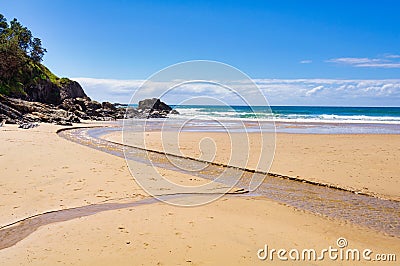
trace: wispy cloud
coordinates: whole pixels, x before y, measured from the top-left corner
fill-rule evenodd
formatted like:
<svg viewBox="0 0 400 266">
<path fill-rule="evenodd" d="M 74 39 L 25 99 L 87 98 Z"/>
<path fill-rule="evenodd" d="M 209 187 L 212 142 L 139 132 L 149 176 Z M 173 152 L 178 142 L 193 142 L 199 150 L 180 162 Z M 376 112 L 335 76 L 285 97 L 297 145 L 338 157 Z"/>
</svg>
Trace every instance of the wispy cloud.
<svg viewBox="0 0 400 266">
<path fill-rule="evenodd" d="M 322 86 L 318 86 L 310 90 L 308 90 L 305 94 L 306 96 L 310 96 L 314 95 L 319 92 L 323 90 L 324 90 L 325 87 L 321 85 Z"/>
<path fill-rule="evenodd" d="M 345 57 L 343 58 L 336 58 L 327 60 L 327 62 L 338 63 L 354 65 L 370 63 L 377 63 L 382 62 L 382 59 L 377 59 L 363 58 Z"/>
<path fill-rule="evenodd" d="M 388 54 L 384 56 L 387 58 L 392 58 L 397 59 L 395 58 L 400 58 L 400 55 L 394 54 Z"/>
<path fill-rule="evenodd" d="M 299 62 L 302 64 L 308 64 L 312 63 L 312 60 L 303 60 Z"/>
<path fill-rule="evenodd" d="M 255 79 L 254 81 L 263 94 L 267 98 L 271 105 L 319 105 L 354 106 L 399 106 L 400 100 L 400 79 L 370 80 L 313 79 Z M 89 96 L 98 101 L 106 101 L 128 103 L 135 92 L 142 86 L 144 80 L 124 80 L 81 78 L 75 78 L 83 87 Z M 171 104 L 175 104 L 191 97 L 207 96 L 222 99 L 230 104 L 240 104 L 231 92 L 221 87 L 204 84 L 185 84 L 170 94 L 164 95 L 167 102 Z M 249 81 L 232 81 L 228 86 L 234 87 L 237 92 L 248 99 L 254 104 L 262 104 L 257 93 L 254 90 L 254 84 L 249 83 Z M 141 98 L 154 97 L 160 97 L 169 86 L 164 83 L 152 83 L 147 85 L 140 95 Z"/>
<path fill-rule="evenodd" d="M 400 68 L 400 61 L 398 60 L 400 57 L 399 55 L 386 55 L 385 58 L 377 58 L 355 57 L 349 57 L 335 58 L 327 60 L 325 62 L 332 63 L 348 65 L 355 67 L 374 68 Z"/>
<path fill-rule="evenodd" d="M 376 68 L 400 68 L 400 63 L 367 63 L 363 64 L 357 65 L 357 67 Z"/>
</svg>

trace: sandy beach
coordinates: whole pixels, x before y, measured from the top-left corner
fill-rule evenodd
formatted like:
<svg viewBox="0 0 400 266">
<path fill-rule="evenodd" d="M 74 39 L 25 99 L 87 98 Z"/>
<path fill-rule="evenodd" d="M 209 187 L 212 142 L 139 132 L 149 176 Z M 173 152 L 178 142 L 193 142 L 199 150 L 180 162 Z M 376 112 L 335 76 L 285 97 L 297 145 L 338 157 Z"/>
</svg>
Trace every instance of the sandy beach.
<svg viewBox="0 0 400 266">
<path fill-rule="evenodd" d="M 356 134 L 343 134 L 339 135 L 323 134 L 295 134 L 277 133 L 275 155 L 270 171 L 274 173 L 336 186 L 377 196 L 388 199 L 400 200 L 400 173 L 398 169 L 398 159 L 400 155 L 400 135 Z M 231 142 L 230 137 L 227 133 L 203 132 L 181 132 L 179 136 L 180 154 L 188 157 L 199 158 L 205 154 L 212 153 L 213 145 L 199 145 L 202 139 L 209 138 L 215 140 L 216 148 L 214 162 L 236 165 L 230 161 Z M 161 151 L 175 145 L 167 140 L 175 138 L 168 136 L 176 133 L 145 132 L 147 133 L 130 133 L 133 145 L 143 147 L 143 138 L 146 148 Z M 239 163 L 249 169 L 262 169 L 262 162 L 258 165 L 260 155 L 260 133 L 248 133 L 249 157 L 247 162 Z M 115 132 L 104 136 L 105 139 L 121 143 L 121 132 Z M 247 152 L 247 144 L 244 144 L 243 151 Z"/>
<path fill-rule="evenodd" d="M 89 266 L 130 265 L 233 265 L 400 265 L 400 15 L 400 1 L 316 1 L 55 1 L 3 0 L 0 13 L 0 266 L 35 265 L 41 266 L 68 265 Z"/>
<path fill-rule="evenodd" d="M 85 206 L 78 215 L 65 214 L 60 221 L 53 222 L 49 219 L 33 220 L 33 230 L 29 230 L 31 222 L 27 221 L 14 225 L 15 230 L 5 237 L 17 239 L 16 243 L 0 250 L 1 265 L 51 265 L 58 264 L 91 265 L 107 265 L 111 264 L 128 265 L 226 265 L 281 264 L 278 259 L 262 261 L 257 258 L 257 251 L 267 244 L 270 248 L 301 249 L 313 248 L 319 250 L 332 246 L 336 247 L 336 240 L 343 236 L 348 242 L 348 247 L 361 249 L 370 248 L 376 253 L 400 253 L 399 239 L 355 225 L 315 215 L 259 197 L 231 195 L 206 205 L 190 208 L 178 207 L 151 200 L 147 196 L 133 180 L 123 159 L 62 139 L 55 133 L 59 126 L 43 124 L 36 129 L 22 130 L 9 125 L 0 129 L 1 146 L 0 151 L 1 166 L 0 170 L 1 202 L 0 210 L 1 226 L 41 213 Z M 368 180 L 358 172 L 356 181 L 341 183 L 340 178 L 330 179 L 330 175 L 323 176 L 321 180 L 357 187 L 358 182 L 372 191 L 389 196 L 398 196 L 398 176 L 372 181 L 376 177 L 372 172 Z M 323 168 L 310 169 L 307 164 L 284 166 L 282 158 L 294 152 L 288 146 L 285 150 L 278 145 L 276 162 L 271 169 L 284 173 L 293 173 L 300 176 L 313 172 L 312 178 L 318 178 Z M 399 157 L 394 143 L 382 147 L 385 138 L 381 136 L 369 136 L 368 140 L 382 140 L 375 144 L 393 156 L 381 160 Z M 202 182 L 198 180 L 188 181 L 188 177 L 182 174 L 160 169 L 165 174 L 183 182 Z M 278 135 L 278 144 L 284 140 L 297 142 L 301 138 L 312 138 L 306 135 L 282 135 Z M 351 139 L 347 136 L 331 136 L 342 145 L 359 137 L 362 144 L 368 138 L 356 135 Z M 318 265 L 343 265 L 348 263 L 341 261 L 332 261 L 327 258 Z M 188 140 L 182 145 L 191 151 L 190 143 L 196 139 L 194 134 L 184 136 Z M 106 206 L 100 211 L 90 211 L 97 206 Z M 310 144 L 310 155 L 318 146 Z M 335 149 L 339 152 L 340 148 L 327 145 L 327 149 Z M 398 136 L 391 136 L 391 141 L 399 141 Z M 25 225 L 29 228 L 24 231 L 17 228 Z M 301 261 L 299 265 L 310 265 L 310 262 Z M 350 170 L 345 167 L 336 171 Z M 300 149 L 294 144 L 292 149 Z M 374 264 L 363 261 L 357 263 Z M 295 154 L 288 158 L 296 159 Z M 385 171 L 396 171 L 392 168 Z"/>
</svg>

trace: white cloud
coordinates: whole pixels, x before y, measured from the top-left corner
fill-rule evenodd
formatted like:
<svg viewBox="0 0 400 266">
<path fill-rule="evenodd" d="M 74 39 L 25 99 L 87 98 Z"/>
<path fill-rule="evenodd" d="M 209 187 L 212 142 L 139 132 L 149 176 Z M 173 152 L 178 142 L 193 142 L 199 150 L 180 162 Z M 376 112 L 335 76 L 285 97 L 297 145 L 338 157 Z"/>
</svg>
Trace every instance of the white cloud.
<svg viewBox="0 0 400 266">
<path fill-rule="evenodd" d="M 303 60 L 299 62 L 302 64 L 308 64 L 312 63 L 312 60 Z"/>
<path fill-rule="evenodd" d="M 360 58 L 349 57 L 345 57 L 343 58 L 336 58 L 327 60 L 327 62 L 338 63 L 354 65 L 361 64 L 370 63 L 374 63 L 381 62 L 381 59 Z"/>
<path fill-rule="evenodd" d="M 320 85 L 322 86 L 318 86 L 306 92 L 306 96 L 311 96 L 323 90 L 324 88 L 324 86 Z"/>
<path fill-rule="evenodd" d="M 353 80 L 331 79 L 255 79 L 254 81 L 262 92 L 267 98 L 271 105 L 319 105 L 354 106 L 400 106 L 400 79 L 372 80 Z M 128 103 L 136 90 L 143 84 L 144 80 L 124 80 L 81 78 L 75 78 L 82 86 L 88 95 L 95 100 Z M 234 94 L 225 88 L 221 87 L 195 83 L 196 84 L 186 84 L 178 88 L 172 93 L 165 95 L 165 101 L 173 105 L 193 96 L 208 96 L 217 98 L 225 101 L 230 104 L 242 104 Z M 240 80 L 231 82 L 227 85 L 233 87 L 241 95 L 248 99 L 254 104 L 264 104 L 252 82 Z M 158 97 L 168 88 L 168 84 L 154 82 L 147 85 L 140 95 L 141 98 Z"/>
<path fill-rule="evenodd" d="M 400 55 L 394 54 L 388 54 L 384 56 L 387 58 L 392 58 L 397 59 L 395 58 L 400 58 Z"/>
<path fill-rule="evenodd" d="M 361 64 L 355 66 L 357 67 L 363 67 L 380 68 L 400 68 L 400 63 L 364 63 L 366 64 Z"/>
<path fill-rule="evenodd" d="M 85 91 L 88 96 L 96 100 L 102 101 L 121 102 L 129 102 L 129 95 L 132 95 L 137 88 L 140 87 L 144 80 L 125 80 L 105 79 L 85 78 L 79 77 L 81 78 L 73 78 L 73 80 L 79 82 Z"/>
<path fill-rule="evenodd" d="M 396 55 L 386 55 L 385 58 L 387 59 L 377 58 L 365 58 L 351 57 L 335 58 L 327 60 L 326 62 L 333 63 L 348 65 L 355 67 L 372 68 L 400 68 L 400 62 L 394 61 L 393 60 L 400 58 L 400 56 Z"/>
</svg>

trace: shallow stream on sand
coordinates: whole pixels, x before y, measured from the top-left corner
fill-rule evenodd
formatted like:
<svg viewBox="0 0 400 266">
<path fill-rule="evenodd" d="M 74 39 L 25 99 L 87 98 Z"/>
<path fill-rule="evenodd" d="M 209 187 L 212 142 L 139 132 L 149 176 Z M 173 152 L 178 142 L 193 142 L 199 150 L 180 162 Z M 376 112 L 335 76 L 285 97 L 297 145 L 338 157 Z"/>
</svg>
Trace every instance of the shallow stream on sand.
<svg viewBox="0 0 400 266">
<path fill-rule="evenodd" d="M 121 144 L 110 142 L 100 138 L 102 136 L 111 132 L 121 130 L 121 127 L 100 127 L 98 128 L 84 128 L 59 131 L 60 136 L 74 142 L 124 158 L 124 148 L 127 155 L 127 159 L 192 175 L 210 180 L 214 180 L 219 174 L 228 168 L 234 175 L 240 174 L 241 178 L 236 185 L 240 190 L 233 191 L 234 196 L 255 196 L 267 198 L 293 207 L 330 218 L 359 225 L 396 237 L 400 237 L 400 202 L 381 199 L 344 190 L 290 179 L 292 177 L 277 176 L 271 173 L 267 175 L 249 170 L 207 163 L 188 158 L 176 157 L 183 165 L 187 165 L 195 168 L 204 167 L 200 172 L 187 172 L 170 163 L 165 154 L 134 147 L 128 147 Z M 145 198 L 136 194 L 137 198 L 126 199 L 122 202 L 105 202 L 67 209 L 57 210 L 34 215 L 7 225 L 0 227 L 0 250 L 11 247 L 34 232 L 40 227 L 46 225 L 92 215 L 100 212 L 140 206 L 160 202 L 155 198 Z M 249 181 L 255 175 L 260 175 L 264 180 L 255 192 L 242 194 L 249 185 Z M 157 195 L 159 199 L 181 199 L 185 197 L 191 197 L 197 195 L 175 193 L 169 194 Z"/>
<path fill-rule="evenodd" d="M 304 210 L 331 218 L 342 220 L 367 227 L 393 236 L 400 237 L 400 202 L 382 199 L 366 195 L 359 194 L 349 191 L 292 180 L 284 177 L 279 177 L 268 175 L 258 189 L 249 195 L 265 197 L 284 204 L 289 205 L 301 210 Z M 200 168 L 203 164 L 204 170 L 197 172 L 187 172 L 170 163 L 166 155 L 161 153 L 151 151 L 138 148 L 125 146 L 121 144 L 110 142 L 100 138 L 102 136 L 122 129 L 119 127 L 103 127 L 99 128 L 93 128 L 73 129 L 60 132 L 60 136 L 72 141 L 124 158 L 124 147 L 128 160 L 133 160 L 147 164 L 153 164 L 154 166 L 193 175 L 202 178 L 214 180 L 227 166 L 216 165 L 181 157 L 178 158 L 182 163 Z M 231 171 L 240 171 L 242 177 L 236 187 L 243 188 L 247 188 L 250 179 L 255 173 L 239 169 L 232 168 Z M 151 162 L 147 159 L 150 158 Z"/>
</svg>

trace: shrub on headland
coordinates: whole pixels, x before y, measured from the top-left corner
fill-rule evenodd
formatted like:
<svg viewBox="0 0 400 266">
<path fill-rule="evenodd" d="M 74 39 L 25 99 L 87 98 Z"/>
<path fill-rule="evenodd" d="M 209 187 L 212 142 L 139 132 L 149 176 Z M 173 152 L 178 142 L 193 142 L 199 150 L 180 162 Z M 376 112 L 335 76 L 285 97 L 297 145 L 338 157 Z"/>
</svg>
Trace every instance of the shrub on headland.
<svg viewBox="0 0 400 266">
<path fill-rule="evenodd" d="M 29 29 L 22 25 L 15 17 L 9 24 L 4 16 L 0 13 L 0 94 L 7 96 L 26 100 L 52 104 L 60 104 L 64 99 L 72 97 L 86 97 L 86 95 L 78 83 L 65 78 L 60 78 L 53 74 L 48 68 L 41 64 L 42 58 L 47 51 L 42 45 L 41 39 L 34 37 Z"/>
</svg>

